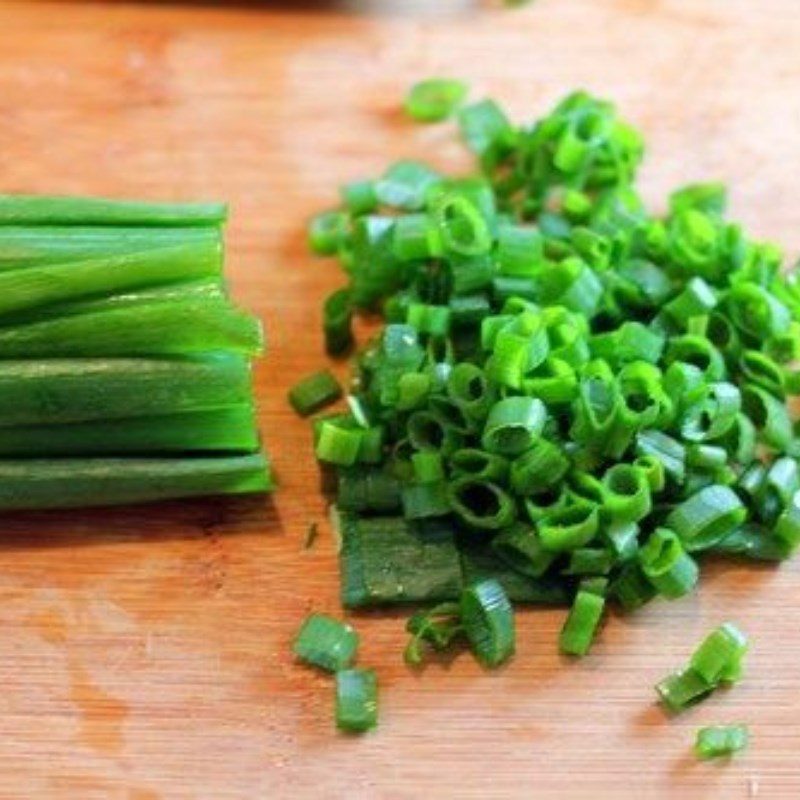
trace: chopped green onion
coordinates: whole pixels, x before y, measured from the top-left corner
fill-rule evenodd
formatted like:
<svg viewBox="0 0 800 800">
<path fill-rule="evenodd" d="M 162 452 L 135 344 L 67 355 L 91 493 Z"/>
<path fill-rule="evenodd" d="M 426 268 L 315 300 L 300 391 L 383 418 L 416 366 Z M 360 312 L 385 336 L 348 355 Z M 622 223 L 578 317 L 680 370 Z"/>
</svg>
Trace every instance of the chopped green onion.
<svg viewBox="0 0 800 800">
<path fill-rule="evenodd" d="M 405 100 L 405 109 L 407 114 L 415 120 L 421 122 L 438 122 L 450 117 L 465 98 L 468 90 L 467 85 L 460 81 L 454 79 L 432 78 L 420 82 L 412 86 Z"/>
<path fill-rule="evenodd" d="M 301 660 L 331 672 L 341 670 L 351 665 L 354 661 L 359 641 L 358 635 L 352 627 L 329 616 L 317 613 L 309 615 L 304 622 L 293 643 L 293 652 Z"/>
<path fill-rule="evenodd" d="M 354 668 L 337 671 L 336 676 L 336 725 L 340 730 L 351 733 L 360 733 L 375 728 L 377 724 L 377 680 L 375 672 L 368 669 Z"/>
<path fill-rule="evenodd" d="M 685 552 L 680 540 L 675 533 L 667 529 L 659 528 L 654 531 L 638 553 L 643 572 L 662 596 L 669 598 L 679 598 L 694 589 L 699 577 L 699 570 L 695 561 Z"/>
<path fill-rule="evenodd" d="M 220 203 L 154 203 L 85 197 L 16 195 L 0 195 L 0 225 L 89 226 L 164 226 L 169 227 L 219 225 L 225 222 L 227 215 L 227 205 Z"/>
<path fill-rule="evenodd" d="M 593 641 L 602 616 L 605 604 L 605 598 L 593 592 L 582 590 L 577 592 L 571 609 L 559 637 L 559 646 L 562 653 L 578 656 L 583 656 L 587 654 Z"/>
<path fill-rule="evenodd" d="M 676 713 L 682 711 L 691 705 L 703 699 L 713 691 L 714 685 L 710 684 L 692 669 L 687 669 L 681 672 L 673 673 L 656 685 L 656 690 L 663 705 L 670 711 Z"/>
<path fill-rule="evenodd" d="M 490 668 L 497 667 L 513 655 L 515 650 L 515 631 L 513 609 L 501 585 L 496 580 L 485 580 L 466 587 L 461 597 L 460 604 L 461 619 L 464 631 L 476 656 L 481 663 Z"/>
<path fill-rule="evenodd" d="M 273 484 L 268 462 L 260 453 L 239 456 L 150 458 L 69 458 L 0 460 L 0 510 L 64 508 L 77 508 L 85 506 L 108 506 L 154 502 L 166 499 L 212 495 L 245 494 L 271 491 Z"/>
<path fill-rule="evenodd" d="M 726 486 L 712 485 L 701 490 L 674 508 L 667 518 L 666 523 L 679 537 L 688 551 L 703 550 L 717 543 L 746 520 L 747 510 L 735 493 Z"/>
<path fill-rule="evenodd" d="M 749 732 L 746 725 L 738 724 L 732 725 L 704 727 L 698 730 L 694 749 L 698 757 L 703 760 L 729 756 L 741 751 L 747 747 L 749 740 Z"/>
<path fill-rule="evenodd" d="M 290 391 L 288 395 L 289 402 L 299 415 L 306 416 L 338 400 L 342 395 L 342 389 L 335 377 L 327 369 L 308 376 L 296 384 Z"/>
<path fill-rule="evenodd" d="M 740 667 L 742 660 L 748 649 L 747 637 L 732 623 L 725 623 L 708 635 L 693 654 L 689 666 L 708 683 L 714 686 L 721 681 L 730 680 L 732 676 L 737 679 L 740 674 Z"/>
</svg>

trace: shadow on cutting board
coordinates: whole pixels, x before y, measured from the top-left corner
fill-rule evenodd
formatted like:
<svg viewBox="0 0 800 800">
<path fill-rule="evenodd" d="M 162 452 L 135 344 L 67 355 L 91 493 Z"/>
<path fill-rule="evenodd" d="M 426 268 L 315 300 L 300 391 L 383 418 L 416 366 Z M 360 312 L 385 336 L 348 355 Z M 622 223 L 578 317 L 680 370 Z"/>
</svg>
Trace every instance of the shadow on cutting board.
<svg viewBox="0 0 800 800">
<path fill-rule="evenodd" d="M 280 519 L 272 495 L 233 497 L 208 497 L 146 505 L 10 513 L 0 516 L 0 550 L 32 550 L 42 548 L 63 548 L 88 547 L 116 542 L 155 542 L 167 540 L 189 540 L 218 535 L 231 536 L 248 533 L 275 535 L 281 531 Z"/>
</svg>

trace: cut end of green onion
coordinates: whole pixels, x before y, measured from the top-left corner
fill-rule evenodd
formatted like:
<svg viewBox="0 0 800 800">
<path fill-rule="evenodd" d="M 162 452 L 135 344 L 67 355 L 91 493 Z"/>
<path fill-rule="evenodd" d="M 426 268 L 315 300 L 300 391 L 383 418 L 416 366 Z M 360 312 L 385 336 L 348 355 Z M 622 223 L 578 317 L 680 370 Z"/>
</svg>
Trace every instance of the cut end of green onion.
<svg viewBox="0 0 800 800">
<path fill-rule="evenodd" d="M 342 731 L 350 733 L 362 733 L 377 727 L 377 680 L 375 672 L 369 669 L 347 669 L 336 672 L 336 725 Z"/>
<path fill-rule="evenodd" d="M 411 87 L 405 101 L 405 109 L 407 114 L 416 121 L 429 123 L 441 121 L 451 116 L 466 97 L 468 89 L 467 85 L 459 80 L 439 78 L 432 78 L 420 82 Z"/>
<path fill-rule="evenodd" d="M 513 610 L 506 594 L 499 582 L 495 580 L 484 580 L 467 587 L 462 594 L 460 605 L 462 625 L 475 656 L 485 666 L 491 668 L 498 667 L 515 653 L 515 627 Z"/>
<path fill-rule="evenodd" d="M 304 622 L 293 643 L 293 652 L 300 660 L 331 672 L 344 669 L 352 663 L 355 657 L 359 641 L 358 635 L 352 627 L 329 616 L 321 614 L 311 614 Z"/>
<path fill-rule="evenodd" d="M 749 745 L 749 731 L 746 725 L 740 724 L 704 727 L 698 730 L 694 747 L 697 757 L 702 760 L 731 756 L 742 751 Z"/>
<path fill-rule="evenodd" d="M 300 381 L 289 391 L 288 398 L 291 405 L 300 416 L 307 416 L 341 398 L 342 390 L 337 380 L 327 369 L 308 376 Z"/>
</svg>

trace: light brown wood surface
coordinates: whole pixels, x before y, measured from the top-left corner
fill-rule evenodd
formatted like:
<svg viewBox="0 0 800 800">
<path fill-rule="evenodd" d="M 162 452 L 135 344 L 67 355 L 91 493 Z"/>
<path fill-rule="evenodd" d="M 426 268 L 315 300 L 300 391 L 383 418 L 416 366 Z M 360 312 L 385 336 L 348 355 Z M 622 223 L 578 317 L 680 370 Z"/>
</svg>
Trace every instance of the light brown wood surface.
<svg viewBox="0 0 800 800">
<path fill-rule="evenodd" d="M 647 197 L 659 205 L 669 187 L 686 180 L 723 179 L 733 187 L 733 211 L 759 235 L 775 237 L 793 257 L 800 249 L 800 4 L 795 0 L 541 0 L 514 12 L 453 2 L 375 2 L 370 10 L 301 7 L 290 1 L 256 7 L 97 3 L 0 3 L 0 190 L 161 198 L 220 198 L 231 202 L 228 260 L 235 295 L 265 319 L 271 350 L 257 372 L 262 427 L 282 485 L 272 501 L 176 504 L 150 509 L 14 516 L 0 521 L 0 798 L 387 798 L 800 798 L 800 562 L 775 569 L 731 565 L 709 568 L 696 595 L 672 604 L 656 603 L 635 617 L 610 619 L 589 659 L 569 664 L 555 652 L 563 611 L 532 611 L 519 614 L 518 657 L 504 669 L 484 675 L 467 654 L 414 675 L 401 664 L 404 615 L 361 615 L 354 620 L 363 637 L 361 662 L 377 668 L 381 685 L 381 728 L 363 739 L 341 737 L 332 728 L 332 681 L 293 664 L 288 643 L 310 609 L 338 612 L 336 561 L 311 455 L 309 427 L 290 413 L 283 396 L 294 379 L 322 364 L 319 301 L 340 280 L 333 265 L 306 255 L 302 223 L 309 214 L 334 202 L 339 182 L 377 173 L 396 156 L 422 156 L 451 169 L 467 164 L 450 126 L 414 127 L 398 114 L 398 102 L 409 83 L 434 73 L 463 76 L 482 94 L 500 97 L 518 120 L 533 118 L 569 89 L 583 86 L 614 99 L 646 134 L 650 152 L 641 176 Z M 736 619 L 754 640 L 747 679 L 671 722 L 653 704 L 652 684 L 683 661 L 706 630 L 726 619 Z M 698 725 L 749 722 L 753 746 L 728 765 L 696 764 L 689 749 Z M 323 521 L 317 545 L 304 552 L 303 539 L 309 521 Z"/>
</svg>

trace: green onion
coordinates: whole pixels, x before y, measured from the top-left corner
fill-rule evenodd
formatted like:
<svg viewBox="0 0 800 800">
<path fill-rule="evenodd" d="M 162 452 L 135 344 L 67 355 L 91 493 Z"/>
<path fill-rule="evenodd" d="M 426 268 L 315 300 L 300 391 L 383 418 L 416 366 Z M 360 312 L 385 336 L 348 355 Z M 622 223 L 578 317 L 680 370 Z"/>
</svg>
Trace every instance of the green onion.
<svg viewBox="0 0 800 800">
<path fill-rule="evenodd" d="M 500 584 L 494 580 L 485 580 L 466 587 L 460 599 L 460 613 L 464 631 L 476 656 L 481 663 L 490 668 L 497 667 L 513 655 L 515 650 L 515 631 L 513 610 L 506 594 Z"/>
<path fill-rule="evenodd" d="M 747 747 L 749 740 L 749 732 L 746 725 L 738 724 L 732 725 L 704 727 L 698 730 L 694 749 L 698 757 L 703 760 L 729 756 L 741 751 Z"/>
<path fill-rule="evenodd" d="M 513 456 L 521 454 L 532 446 L 544 427 L 546 411 L 542 402 L 533 398 L 515 397 L 498 401 L 490 410 L 482 437 L 482 444 L 487 451 L 506 456 Z"/>
<path fill-rule="evenodd" d="M 603 613 L 605 602 L 603 597 L 595 593 L 581 590 L 577 592 L 571 609 L 559 637 L 559 646 L 562 653 L 578 656 L 583 656 L 587 654 L 593 641 Z"/>
<path fill-rule="evenodd" d="M 308 236 L 309 247 L 316 255 L 332 255 L 336 253 L 345 240 L 347 220 L 344 214 L 337 212 L 323 212 L 313 217 L 309 225 Z"/>
<path fill-rule="evenodd" d="M 220 203 L 152 203 L 83 197 L 0 195 L 0 225 L 146 226 L 162 226 L 166 227 L 216 225 L 224 223 L 227 217 L 227 207 Z"/>
<path fill-rule="evenodd" d="M 661 528 L 655 530 L 638 552 L 643 572 L 662 596 L 669 598 L 681 597 L 693 589 L 699 579 L 699 570 L 695 561 L 685 552 L 680 540 L 675 533 L 667 529 Z"/>
<path fill-rule="evenodd" d="M 134 264 L 152 260 L 154 254 L 147 251 L 158 251 L 164 270 L 168 270 L 163 254 L 176 257 L 184 269 L 189 268 L 186 262 L 197 259 L 209 266 L 209 272 L 219 273 L 222 264 L 223 246 L 221 229 L 216 226 L 184 227 L 134 227 L 71 225 L 67 226 L 33 225 L 28 226 L 0 225 L 0 271 L 13 271 L 38 267 L 101 261 L 117 267 L 131 260 Z M 153 280 L 153 284 L 166 283 L 172 280 L 168 274 L 159 279 Z M 108 275 L 109 281 L 116 276 Z"/>
<path fill-rule="evenodd" d="M 324 614 L 311 614 L 305 620 L 293 643 L 293 652 L 299 659 L 328 671 L 333 672 L 344 669 L 353 663 L 359 643 L 359 636 L 352 627 Z"/>
<path fill-rule="evenodd" d="M 61 316 L 53 314 L 50 318 L 11 327 L 0 328 L 0 357 L 7 359 L 22 358 L 128 356 L 182 355 L 220 350 L 254 356 L 262 350 L 262 336 L 259 321 L 224 300 L 204 300 L 200 301 L 172 299 Z"/>
<path fill-rule="evenodd" d="M 70 359 L 31 361 L 5 361 L 0 376 L 0 426 L 61 424 L 97 420 L 108 420 L 209 410 L 249 403 L 251 396 L 249 364 L 237 355 L 216 355 L 193 359 Z"/>
<path fill-rule="evenodd" d="M 361 733 L 374 728 L 377 724 L 377 679 L 374 670 L 356 668 L 341 670 L 336 673 L 336 725 L 340 730 L 351 733 Z"/>
<path fill-rule="evenodd" d="M 714 685 L 721 681 L 726 681 L 737 678 L 740 673 L 742 659 L 748 650 L 748 642 L 746 637 L 733 623 L 725 623 L 707 636 L 693 654 L 689 666 L 708 683 Z"/>
<path fill-rule="evenodd" d="M 345 354 L 353 344 L 352 323 L 353 308 L 351 294 L 346 288 L 335 291 L 328 296 L 323 306 L 323 329 L 326 352 L 331 356 L 337 356 Z"/>
<path fill-rule="evenodd" d="M 302 416 L 306 416 L 338 400 L 342 395 L 342 389 L 335 377 L 327 369 L 310 375 L 300 381 L 289 391 L 288 399 L 293 408 Z"/>
<path fill-rule="evenodd" d="M 162 415 L 106 420 L 96 420 L 64 424 L 18 425 L 11 427 L 0 427 L 0 456 L 7 457 L 105 456 L 169 454 L 214 453 L 255 452 L 260 445 L 255 422 L 255 409 L 247 402 L 223 408 Z"/>
<path fill-rule="evenodd" d="M 655 687 L 664 706 L 672 712 L 678 712 L 709 695 L 722 683 L 734 683 L 740 679 L 742 671 L 742 662 L 747 649 L 747 638 L 731 623 L 725 623 L 709 635 L 695 651 L 687 668 L 666 678 Z"/>
<path fill-rule="evenodd" d="M 691 705 L 703 699 L 713 691 L 714 686 L 705 681 L 700 675 L 691 669 L 669 675 L 669 676 L 657 684 L 655 688 L 663 705 L 671 712 L 676 713 L 684 710 Z"/>
<path fill-rule="evenodd" d="M 685 548 L 690 551 L 705 549 L 716 544 L 745 521 L 747 514 L 747 510 L 735 493 L 726 486 L 711 485 L 703 489 L 673 509 L 666 521 L 668 527 L 675 531 L 683 543 Z"/>
<path fill-rule="evenodd" d="M 460 607 L 458 603 L 452 602 L 446 602 L 433 607 L 429 610 L 419 612 L 411 617 L 408 621 L 406 629 L 412 635 L 404 652 L 404 661 L 410 666 L 419 666 L 423 663 L 422 644 L 427 643 L 435 650 L 439 651 L 447 649 L 455 639 L 463 633 L 460 616 Z"/>
<path fill-rule="evenodd" d="M 261 454 L 252 455 L 184 458 L 75 458 L 0 460 L 0 510 L 72 508 L 155 502 L 164 499 L 214 495 L 257 493 L 269 491 L 273 486 L 268 463 Z"/>
<path fill-rule="evenodd" d="M 36 264 L 28 267 L 0 270 L 0 314 L 27 312 L 44 307 L 99 295 L 117 293 L 160 284 L 219 276 L 221 263 L 219 244 L 216 240 L 192 242 L 188 240 L 163 247 L 152 247 L 138 251 L 95 257 L 91 260 Z M 0 227 L 0 250 L 4 230 Z"/>
<path fill-rule="evenodd" d="M 573 597 L 577 645 L 565 634 L 571 650 L 587 648 L 603 610 L 594 596 L 631 612 L 653 599 L 681 597 L 695 588 L 706 552 L 777 563 L 800 547 L 800 424 L 795 425 L 794 398 L 800 390 L 800 285 L 775 245 L 755 240 L 725 214 L 725 191 L 717 184 L 690 185 L 673 193 L 666 214 L 651 214 L 634 184 L 644 147 L 641 135 L 605 100 L 574 91 L 533 124 L 514 125 L 496 102 L 485 100 L 458 109 L 458 126 L 475 159 L 474 174 L 452 179 L 415 160 L 395 163 L 376 181 L 358 181 L 342 189 L 343 204 L 318 224 L 316 248 L 335 255 L 347 280 L 323 310 L 327 349 L 342 354 L 352 343 L 352 314 L 365 311 L 382 315 L 384 324 L 356 356 L 350 412 L 314 421 L 316 454 L 339 475 L 339 504 L 347 517 L 342 558 L 343 597 L 348 605 L 454 602 L 473 581 L 497 580 L 514 602 L 566 602 Z M 444 118 L 461 101 L 440 78 L 415 86 L 407 102 L 420 118 Z M 715 688 L 692 669 L 668 680 L 664 690 L 679 706 Z M 417 644 L 455 641 L 460 623 L 455 614 L 429 620 Z M 42 238 L 25 269 L 52 256 Z M 182 241 L 174 231 L 151 243 L 151 249 Z M 8 329 L 26 319 L 23 308 L 9 318 Z M 60 307 L 89 301 L 65 298 Z"/>
<path fill-rule="evenodd" d="M 437 122 L 450 117 L 465 98 L 468 90 L 466 84 L 460 81 L 452 79 L 432 78 L 420 82 L 412 86 L 405 100 L 405 109 L 407 114 L 415 120 L 421 122 Z"/>
</svg>

